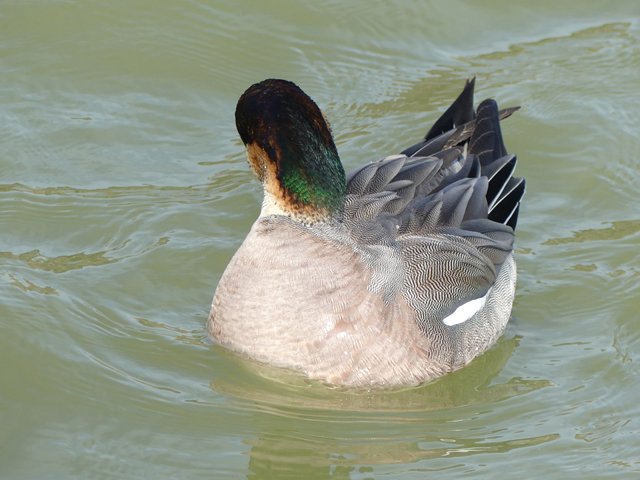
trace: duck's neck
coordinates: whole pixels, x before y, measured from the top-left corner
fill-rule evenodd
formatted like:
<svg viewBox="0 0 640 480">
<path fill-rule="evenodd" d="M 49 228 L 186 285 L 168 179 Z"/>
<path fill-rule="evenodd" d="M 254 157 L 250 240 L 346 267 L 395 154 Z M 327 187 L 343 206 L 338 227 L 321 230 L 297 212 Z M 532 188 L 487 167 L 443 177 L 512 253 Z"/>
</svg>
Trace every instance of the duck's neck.
<svg viewBox="0 0 640 480">
<path fill-rule="evenodd" d="M 344 206 L 346 186 L 345 173 L 335 148 L 328 149 L 320 142 L 300 142 L 292 149 L 284 142 L 279 145 L 278 154 L 279 159 L 271 175 L 267 174 L 262 178 L 265 196 L 261 215 L 270 214 L 287 215 L 302 223 L 312 224 L 341 218 Z M 299 161 L 301 156 L 305 161 Z"/>
<path fill-rule="evenodd" d="M 260 215 L 260 217 L 263 217 L 271 215 L 280 215 L 287 216 L 290 214 L 282 208 L 279 202 L 277 202 L 275 196 L 265 190 Z"/>
</svg>

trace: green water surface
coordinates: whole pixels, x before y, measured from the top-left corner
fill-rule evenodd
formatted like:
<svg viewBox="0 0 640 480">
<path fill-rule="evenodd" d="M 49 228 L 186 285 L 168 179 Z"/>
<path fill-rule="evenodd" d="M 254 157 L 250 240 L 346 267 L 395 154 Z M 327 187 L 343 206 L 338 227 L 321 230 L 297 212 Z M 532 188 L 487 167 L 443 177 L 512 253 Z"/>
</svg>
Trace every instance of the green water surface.
<svg viewBox="0 0 640 480">
<path fill-rule="evenodd" d="M 359 479 L 640 478 L 640 4 L 637 0 L 509 1 L 184 1 L 0 0 L 0 479 L 166 479 L 241 478 Z M 346 170 L 396 152 L 417 140 L 475 74 L 478 100 L 493 96 L 501 106 L 523 106 L 503 127 L 507 150 L 519 154 L 518 174 L 528 180 L 517 237 L 518 289 L 511 325 L 496 346 L 465 369 L 429 385 L 392 392 L 344 391 L 255 365 L 212 345 L 203 331 L 212 295 L 225 267 L 259 213 L 262 192 L 245 161 L 232 116 L 238 96 L 251 84 L 271 76 L 295 81 L 315 99 L 330 120 Z"/>
</svg>

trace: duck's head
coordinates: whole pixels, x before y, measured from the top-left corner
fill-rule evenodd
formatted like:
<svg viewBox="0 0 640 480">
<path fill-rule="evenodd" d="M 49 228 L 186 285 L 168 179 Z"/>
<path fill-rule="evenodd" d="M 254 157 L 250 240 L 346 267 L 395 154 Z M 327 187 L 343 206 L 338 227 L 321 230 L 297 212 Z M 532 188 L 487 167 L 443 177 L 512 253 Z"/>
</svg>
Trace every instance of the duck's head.
<svg viewBox="0 0 640 480">
<path fill-rule="evenodd" d="M 253 85 L 239 98 L 235 114 L 237 129 L 245 145 L 248 161 L 264 188 L 266 200 L 272 204 L 271 211 L 290 216 L 305 223 L 312 223 L 341 217 L 346 187 L 345 174 L 334 143 L 329 125 L 323 113 L 309 96 L 293 83 L 285 80 L 269 79 Z"/>
</svg>

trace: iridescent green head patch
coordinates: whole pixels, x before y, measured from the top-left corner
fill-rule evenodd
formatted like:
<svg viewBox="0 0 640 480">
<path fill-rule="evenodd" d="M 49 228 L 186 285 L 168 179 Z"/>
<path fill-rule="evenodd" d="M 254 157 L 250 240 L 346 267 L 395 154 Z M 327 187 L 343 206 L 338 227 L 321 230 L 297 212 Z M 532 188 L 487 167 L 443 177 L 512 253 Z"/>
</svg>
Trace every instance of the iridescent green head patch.
<svg viewBox="0 0 640 480">
<path fill-rule="evenodd" d="M 241 97 L 236 108 L 236 123 L 238 131 L 245 145 L 255 144 L 266 152 L 269 161 L 275 163 L 275 175 L 283 192 L 283 196 L 289 204 L 302 210 L 307 209 L 323 211 L 332 216 L 342 211 L 346 187 L 345 174 L 327 122 L 318 106 L 294 83 L 283 80 L 269 79 L 251 86 Z"/>
</svg>

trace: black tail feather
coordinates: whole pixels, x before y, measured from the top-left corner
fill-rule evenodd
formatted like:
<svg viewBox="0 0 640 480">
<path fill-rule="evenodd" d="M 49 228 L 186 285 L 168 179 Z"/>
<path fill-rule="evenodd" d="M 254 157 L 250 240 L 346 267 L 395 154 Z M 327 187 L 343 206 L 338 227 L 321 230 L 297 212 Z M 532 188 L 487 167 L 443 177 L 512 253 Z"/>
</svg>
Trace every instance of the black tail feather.
<svg viewBox="0 0 640 480">
<path fill-rule="evenodd" d="M 424 138 L 425 141 L 428 141 L 463 124 L 470 122 L 475 118 L 475 114 L 473 106 L 473 102 L 475 81 L 475 76 L 471 80 L 467 80 L 464 89 L 458 97 L 444 113 L 434 124 L 427 133 Z"/>
<path fill-rule="evenodd" d="M 475 130 L 469 142 L 469 152 L 477 154 L 483 167 L 495 160 L 502 157 L 507 154 L 503 141 L 500 126 L 499 113 L 497 103 L 492 99 L 486 99 L 478 106 Z"/>
<path fill-rule="evenodd" d="M 464 89 L 458 97 L 429 130 L 422 140 L 400 152 L 409 157 L 437 157 L 443 160 L 442 169 L 454 168 L 453 173 L 449 173 L 437 183 L 429 186 L 429 193 L 434 194 L 465 178 L 487 177 L 486 201 L 488 206 L 488 219 L 508 226 L 515 229 L 517 223 L 520 201 L 525 191 L 524 179 L 512 177 L 517 161 L 517 156 L 507 154 L 500 127 L 500 121 L 511 115 L 521 107 L 512 107 L 499 111 L 495 100 L 487 99 L 480 103 L 475 113 L 473 107 L 473 101 L 475 78 L 466 81 Z M 466 144 L 467 158 L 461 157 Z M 457 171 L 454 162 L 460 162 Z"/>
<path fill-rule="evenodd" d="M 495 160 L 484 168 L 482 170 L 482 175 L 487 176 L 489 180 L 489 188 L 487 194 L 487 200 L 490 209 L 494 205 L 512 176 L 517 163 L 517 156 L 510 154 Z"/>
<path fill-rule="evenodd" d="M 505 186 L 500 196 L 490 209 L 488 217 L 490 220 L 509 225 L 515 230 L 520 201 L 525 192 L 526 186 L 524 178 L 511 177 Z"/>
</svg>

